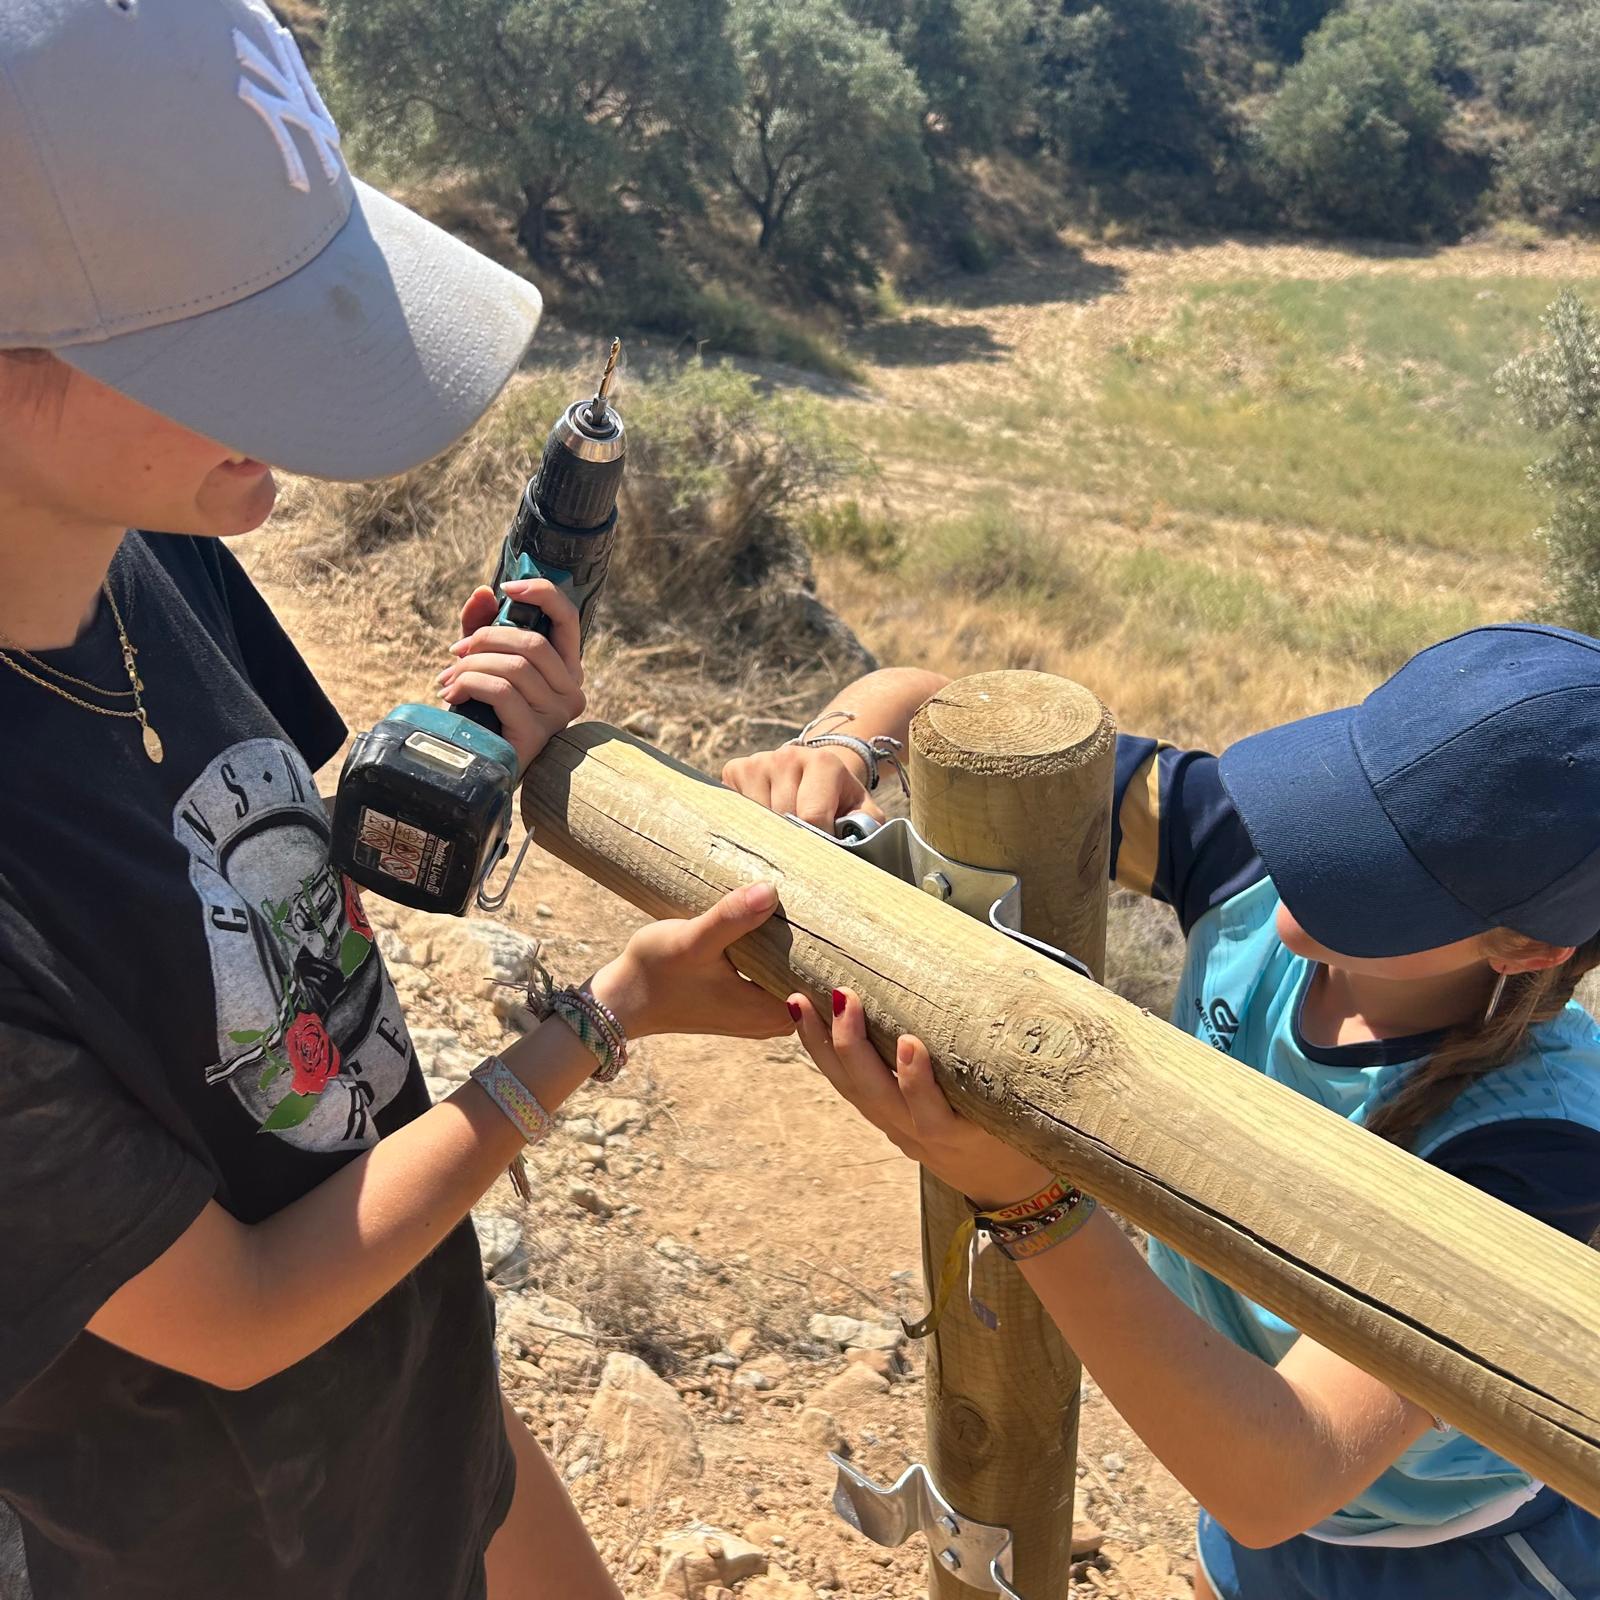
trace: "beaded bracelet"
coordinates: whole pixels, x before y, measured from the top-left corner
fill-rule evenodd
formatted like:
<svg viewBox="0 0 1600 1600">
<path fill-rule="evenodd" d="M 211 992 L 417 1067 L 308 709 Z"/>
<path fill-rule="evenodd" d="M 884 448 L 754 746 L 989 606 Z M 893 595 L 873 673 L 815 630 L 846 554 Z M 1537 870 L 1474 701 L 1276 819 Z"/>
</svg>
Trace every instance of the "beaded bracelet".
<svg viewBox="0 0 1600 1600">
<path fill-rule="evenodd" d="M 862 759 L 866 773 L 864 786 L 868 792 L 875 792 L 881 780 L 880 764 L 886 762 L 894 767 L 903 792 L 909 797 L 909 786 L 900 753 L 903 749 L 903 742 L 883 733 L 864 739 L 835 730 L 821 733 L 814 731 L 827 722 L 846 723 L 854 720 L 854 712 L 837 711 L 823 714 L 807 724 L 798 736 L 786 742 L 792 745 L 808 748 L 833 746 L 850 750 Z"/>
<path fill-rule="evenodd" d="M 578 988 L 554 991 L 550 997 L 551 1014 L 558 1016 L 574 1031 L 580 1040 L 596 1057 L 598 1065 L 591 1081 L 608 1084 L 615 1080 L 626 1064 L 629 1046 L 626 1035 L 616 1017 L 586 984 Z"/>
</svg>

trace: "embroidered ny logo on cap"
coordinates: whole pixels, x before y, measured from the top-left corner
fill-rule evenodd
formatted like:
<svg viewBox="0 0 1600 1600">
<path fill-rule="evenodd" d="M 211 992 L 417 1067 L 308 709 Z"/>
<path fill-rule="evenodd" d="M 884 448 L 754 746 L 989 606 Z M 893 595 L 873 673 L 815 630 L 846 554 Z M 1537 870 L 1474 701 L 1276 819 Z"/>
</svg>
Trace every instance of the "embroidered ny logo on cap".
<svg viewBox="0 0 1600 1600">
<path fill-rule="evenodd" d="M 316 88 L 293 36 L 264 9 L 252 5 L 262 22 L 271 59 L 240 29 L 232 30 L 237 59 L 248 75 L 240 75 L 237 95 L 263 119 L 283 155 L 290 185 L 303 192 L 310 193 L 309 173 L 290 130 L 290 124 L 297 126 L 309 137 L 328 183 L 336 183 L 343 169 L 340 132 Z"/>
</svg>

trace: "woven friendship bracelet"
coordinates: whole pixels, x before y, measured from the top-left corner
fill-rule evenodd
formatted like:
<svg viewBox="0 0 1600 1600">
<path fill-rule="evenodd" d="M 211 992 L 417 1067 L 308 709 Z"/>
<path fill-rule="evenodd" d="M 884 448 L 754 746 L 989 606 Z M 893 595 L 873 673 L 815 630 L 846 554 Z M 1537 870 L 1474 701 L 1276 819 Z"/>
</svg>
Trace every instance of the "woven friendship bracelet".
<svg viewBox="0 0 1600 1600">
<path fill-rule="evenodd" d="M 572 1030 L 596 1058 L 598 1064 L 592 1081 L 607 1083 L 614 1081 L 626 1065 L 629 1053 L 629 1040 L 617 1016 L 594 993 L 588 981 L 578 987 L 557 989 L 538 949 L 531 959 L 525 997 L 526 1008 L 540 1021 L 556 1015 Z"/>
<path fill-rule="evenodd" d="M 602 1083 L 614 1081 L 625 1063 L 627 1049 L 625 1036 L 615 1018 L 592 995 L 581 989 L 557 990 L 551 997 L 551 1014 L 560 1017 L 597 1059 L 598 1065 L 592 1080 Z"/>
<path fill-rule="evenodd" d="M 490 1056 L 469 1074 L 530 1144 L 539 1142 L 549 1135 L 554 1125 L 553 1119 L 533 1094 L 499 1056 Z"/>
<path fill-rule="evenodd" d="M 1003 1230 L 991 1226 L 984 1229 L 994 1244 L 1013 1261 L 1021 1262 L 1033 1259 L 1064 1242 L 1081 1229 L 1098 1208 L 1095 1200 L 1074 1190 L 1075 1199 L 1069 1203 L 1046 1211 L 1024 1223 Z M 976 1226 L 985 1227 L 981 1218 Z"/>
</svg>

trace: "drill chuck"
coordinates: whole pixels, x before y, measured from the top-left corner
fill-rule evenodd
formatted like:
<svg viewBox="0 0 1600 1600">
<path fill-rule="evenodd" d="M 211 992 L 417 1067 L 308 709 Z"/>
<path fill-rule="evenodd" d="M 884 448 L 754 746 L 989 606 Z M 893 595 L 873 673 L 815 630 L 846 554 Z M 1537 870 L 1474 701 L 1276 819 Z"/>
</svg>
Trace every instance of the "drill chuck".
<svg viewBox="0 0 1600 1600">
<path fill-rule="evenodd" d="M 581 401 L 570 406 L 550 431 L 536 482 L 537 507 L 546 522 L 556 527 L 590 532 L 599 528 L 614 514 L 624 468 L 625 436 L 623 425 L 615 411 L 601 401 L 599 419 L 593 415 L 595 402 Z"/>
</svg>

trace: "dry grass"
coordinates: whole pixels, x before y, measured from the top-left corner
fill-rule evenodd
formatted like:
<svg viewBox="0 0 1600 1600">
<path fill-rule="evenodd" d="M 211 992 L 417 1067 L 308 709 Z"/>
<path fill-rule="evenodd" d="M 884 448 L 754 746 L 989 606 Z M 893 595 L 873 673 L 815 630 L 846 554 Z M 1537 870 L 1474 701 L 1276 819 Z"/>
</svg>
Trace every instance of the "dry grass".
<svg viewBox="0 0 1600 1600">
<path fill-rule="evenodd" d="M 1492 389 L 1495 366 L 1537 332 L 1537 312 L 1564 281 L 1600 278 L 1600 251 L 1559 242 L 1533 252 L 1513 242 L 1427 252 L 1243 241 L 1136 249 L 1099 247 L 946 285 L 947 299 L 908 308 L 934 361 L 885 360 L 873 373 L 873 403 L 838 402 L 874 444 L 883 502 L 862 515 L 871 538 L 838 541 L 822 568 L 822 593 L 882 660 L 920 663 L 955 673 L 1009 665 L 1061 672 L 1099 689 L 1128 727 L 1216 746 L 1257 727 L 1358 698 L 1421 645 L 1476 622 L 1529 613 L 1541 600 L 1540 553 L 1530 537 L 1540 511 L 1522 476 L 1537 442 L 1522 435 Z"/>
</svg>

